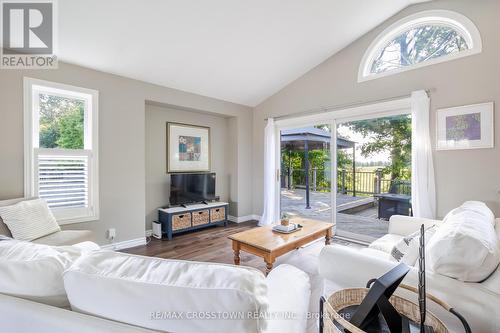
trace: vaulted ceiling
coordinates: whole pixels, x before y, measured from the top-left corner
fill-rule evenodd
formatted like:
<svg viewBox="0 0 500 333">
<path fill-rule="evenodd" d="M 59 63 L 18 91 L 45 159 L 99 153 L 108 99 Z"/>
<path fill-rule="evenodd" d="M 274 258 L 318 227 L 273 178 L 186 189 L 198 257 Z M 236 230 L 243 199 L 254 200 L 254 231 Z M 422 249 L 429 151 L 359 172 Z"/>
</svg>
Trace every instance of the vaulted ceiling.
<svg viewBox="0 0 500 333">
<path fill-rule="evenodd" d="M 63 61 L 160 85 L 250 106 L 256 105 L 405 7 L 420 0 L 196 0 L 65 0 L 59 2 L 59 58 Z"/>
</svg>

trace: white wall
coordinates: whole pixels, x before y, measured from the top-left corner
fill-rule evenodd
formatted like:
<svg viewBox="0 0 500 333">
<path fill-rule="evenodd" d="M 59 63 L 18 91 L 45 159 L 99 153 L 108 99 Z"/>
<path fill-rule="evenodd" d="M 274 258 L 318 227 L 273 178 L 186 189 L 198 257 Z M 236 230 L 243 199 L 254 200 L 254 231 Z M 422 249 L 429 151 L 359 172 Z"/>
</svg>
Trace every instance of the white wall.
<svg viewBox="0 0 500 333">
<path fill-rule="evenodd" d="M 260 214 L 262 210 L 263 144 L 265 117 L 292 114 L 322 107 L 372 101 L 406 95 L 415 89 L 431 89 L 431 132 L 434 140 L 436 110 L 440 108 L 490 101 L 495 101 L 497 110 L 500 106 L 500 67 L 498 63 L 500 56 L 498 17 L 500 10 L 500 2 L 489 0 L 474 1 L 460 0 L 438 0 L 409 7 L 396 15 L 295 81 L 256 107 L 254 111 L 253 135 L 254 147 L 254 171 L 253 176 L 254 214 Z M 373 39 L 389 25 L 409 14 L 426 9 L 447 9 L 456 11 L 468 17 L 476 24 L 482 35 L 483 50 L 481 54 L 394 75 L 362 83 L 357 83 L 357 75 L 362 56 Z M 496 139 L 495 148 L 490 149 L 459 151 L 435 151 L 434 155 L 437 186 L 438 215 L 443 216 L 449 210 L 467 200 L 475 199 L 485 201 L 500 217 L 500 116 L 495 118 Z"/>
<path fill-rule="evenodd" d="M 251 132 L 252 112 L 251 108 L 198 95 L 146 83 L 69 64 L 60 63 L 58 70 L 0 70 L 0 199 L 23 197 L 23 77 L 26 76 L 98 90 L 100 94 L 99 105 L 99 117 L 100 217 L 99 221 L 69 225 L 64 228 L 93 230 L 96 242 L 106 244 L 105 234 L 107 229 L 113 227 L 117 229 L 117 242 L 144 237 L 145 231 L 146 202 L 145 135 L 145 101 L 170 105 L 182 110 L 189 109 L 200 110 L 224 117 L 235 117 L 236 139 L 232 144 L 236 149 L 236 159 L 232 166 L 238 188 L 251 188 L 251 177 L 240 177 L 238 172 L 251 172 Z M 231 199 L 238 203 L 236 214 L 248 215 L 251 210 L 251 199 L 237 193 Z"/>
<path fill-rule="evenodd" d="M 169 203 L 170 185 L 170 175 L 166 173 L 166 122 L 174 122 L 209 127 L 211 131 L 211 171 L 216 173 L 216 195 L 220 196 L 221 201 L 228 202 L 231 190 L 229 186 L 229 180 L 236 176 L 229 162 L 232 158 L 231 154 L 235 152 L 227 149 L 237 147 L 231 144 L 228 126 L 230 118 L 200 112 L 181 110 L 169 107 L 146 104 L 146 118 L 145 122 L 146 134 L 145 146 L 146 152 L 146 230 L 151 229 L 151 222 L 158 219 L 157 209 Z"/>
</svg>

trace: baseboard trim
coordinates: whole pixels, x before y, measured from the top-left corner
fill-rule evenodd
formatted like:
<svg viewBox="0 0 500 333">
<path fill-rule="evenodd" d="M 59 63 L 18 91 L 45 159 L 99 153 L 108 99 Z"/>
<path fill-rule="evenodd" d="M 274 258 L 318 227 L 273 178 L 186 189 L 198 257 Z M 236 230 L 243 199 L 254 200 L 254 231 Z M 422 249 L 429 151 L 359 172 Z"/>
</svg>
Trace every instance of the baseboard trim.
<svg viewBox="0 0 500 333">
<path fill-rule="evenodd" d="M 237 217 L 229 215 L 228 216 L 228 220 L 232 222 L 239 223 L 240 223 L 248 221 L 257 220 L 257 222 L 260 218 L 260 216 L 256 215 L 249 215 Z"/>
<path fill-rule="evenodd" d="M 114 243 L 101 246 L 101 249 L 116 250 L 121 250 L 138 246 L 145 245 L 146 245 L 146 237 L 140 237 L 142 238 L 138 238 Z"/>
</svg>

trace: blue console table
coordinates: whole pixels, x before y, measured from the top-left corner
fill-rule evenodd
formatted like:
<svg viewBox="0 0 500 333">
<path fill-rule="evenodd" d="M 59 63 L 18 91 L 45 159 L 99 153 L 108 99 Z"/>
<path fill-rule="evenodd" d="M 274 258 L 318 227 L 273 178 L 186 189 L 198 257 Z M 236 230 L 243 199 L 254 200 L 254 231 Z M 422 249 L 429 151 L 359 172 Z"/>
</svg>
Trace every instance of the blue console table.
<svg viewBox="0 0 500 333">
<path fill-rule="evenodd" d="M 162 238 L 166 237 L 170 241 L 173 236 L 178 233 L 205 228 L 214 225 L 223 225 L 226 227 L 228 222 L 227 218 L 228 208 L 229 204 L 224 202 L 212 202 L 205 204 L 198 204 L 188 205 L 185 207 L 178 206 L 180 207 L 159 208 L 159 223 L 161 224 Z"/>
</svg>

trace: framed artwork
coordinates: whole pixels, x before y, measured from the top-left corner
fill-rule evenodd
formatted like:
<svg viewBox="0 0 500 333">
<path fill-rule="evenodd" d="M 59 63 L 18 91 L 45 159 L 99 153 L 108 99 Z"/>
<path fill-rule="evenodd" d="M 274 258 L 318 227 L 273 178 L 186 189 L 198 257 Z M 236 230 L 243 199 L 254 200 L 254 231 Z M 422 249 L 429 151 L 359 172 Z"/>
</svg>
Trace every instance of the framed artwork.
<svg viewBox="0 0 500 333">
<path fill-rule="evenodd" d="M 168 122 L 167 125 L 167 173 L 198 172 L 206 172 L 210 171 L 210 128 L 193 125 Z"/>
<path fill-rule="evenodd" d="M 443 109 L 437 110 L 437 122 L 436 126 L 437 150 L 450 150 L 467 149 L 490 148 L 494 148 L 494 103 L 486 103 L 464 106 Z"/>
</svg>

